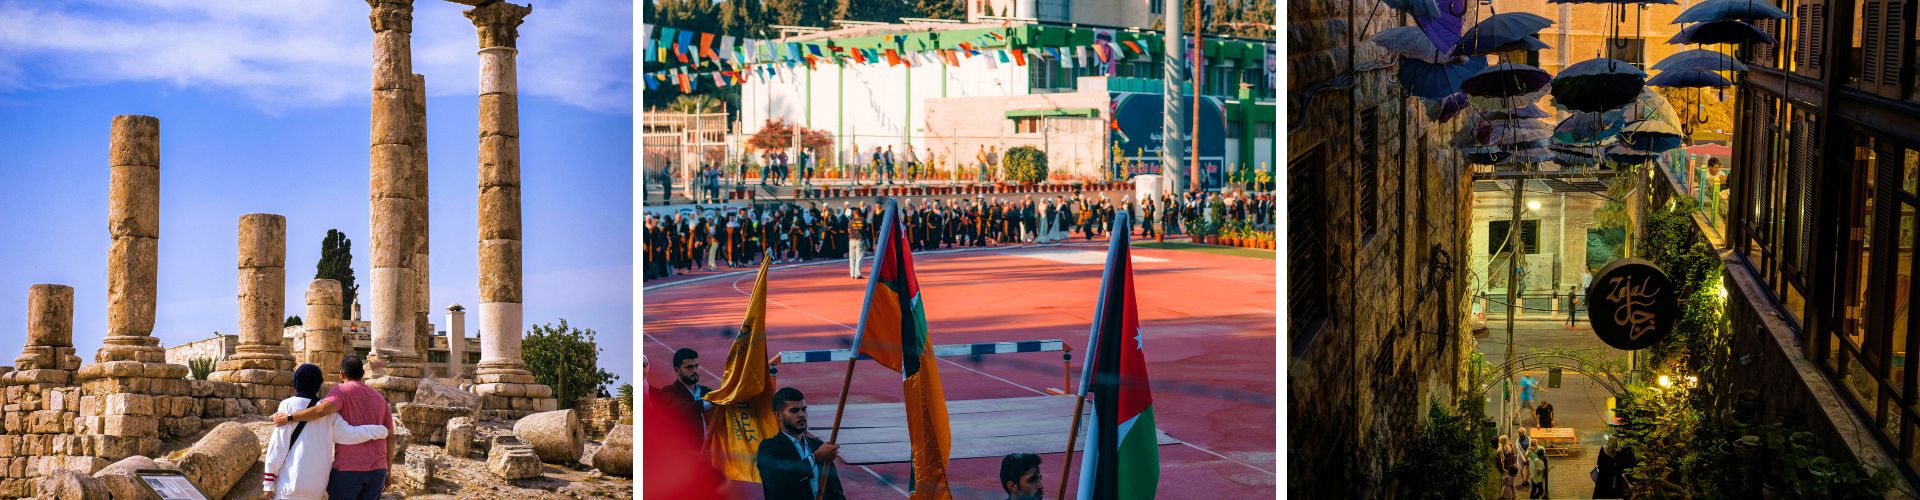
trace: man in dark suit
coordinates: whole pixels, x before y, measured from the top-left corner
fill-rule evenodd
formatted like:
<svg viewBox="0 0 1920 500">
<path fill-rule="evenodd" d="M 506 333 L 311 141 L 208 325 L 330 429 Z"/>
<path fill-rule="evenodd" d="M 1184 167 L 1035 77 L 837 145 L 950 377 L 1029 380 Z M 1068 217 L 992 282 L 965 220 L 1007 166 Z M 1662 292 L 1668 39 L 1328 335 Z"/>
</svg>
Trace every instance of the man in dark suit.
<svg viewBox="0 0 1920 500">
<path fill-rule="evenodd" d="M 658 389 L 659 402 L 667 407 L 672 413 L 683 417 L 689 428 L 702 430 L 701 439 L 705 438 L 705 431 L 703 414 L 712 406 L 702 398 L 712 389 L 698 384 L 700 364 L 697 352 L 691 349 L 683 348 L 674 352 L 673 363 L 676 378 L 675 382 Z"/>
<path fill-rule="evenodd" d="M 834 463 L 837 457 L 837 447 L 806 434 L 808 428 L 807 407 L 799 390 L 785 386 L 774 393 L 771 404 L 782 431 L 779 435 L 763 440 L 758 447 L 755 461 L 762 480 L 764 498 L 768 500 L 806 500 L 815 498 L 821 481 L 825 481 L 825 499 L 844 500 L 845 496 Z"/>
</svg>

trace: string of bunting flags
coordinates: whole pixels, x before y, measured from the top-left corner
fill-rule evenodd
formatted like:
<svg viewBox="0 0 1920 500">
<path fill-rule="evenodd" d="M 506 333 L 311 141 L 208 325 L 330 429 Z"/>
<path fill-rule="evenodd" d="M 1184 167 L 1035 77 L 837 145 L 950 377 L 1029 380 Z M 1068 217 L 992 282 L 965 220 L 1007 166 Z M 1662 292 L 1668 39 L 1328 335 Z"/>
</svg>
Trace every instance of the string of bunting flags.
<svg viewBox="0 0 1920 500">
<path fill-rule="evenodd" d="M 1144 54 L 1154 49 L 1140 40 L 1127 39 L 1112 29 L 1091 29 L 1091 41 L 1081 44 L 1038 47 L 1014 46 L 1005 30 L 990 29 L 959 42 L 948 44 L 909 43 L 908 35 L 887 35 L 866 47 L 843 45 L 836 41 L 798 42 L 738 37 L 643 24 L 643 62 L 677 66 L 645 73 L 643 80 L 649 90 L 657 90 L 663 85 L 677 87 L 683 94 L 697 91 L 705 80 L 715 87 L 737 86 L 755 77 L 767 80 L 782 79 L 793 69 L 803 66 L 812 71 L 821 64 L 906 66 L 941 65 L 959 67 L 965 59 L 981 58 L 990 70 L 1001 64 L 1027 65 L 1030 58 L 1058 60 L 1071 67 L 1090 67 L 1115 77 L 1119 67 L 1112 62 Z"/>
</svg>

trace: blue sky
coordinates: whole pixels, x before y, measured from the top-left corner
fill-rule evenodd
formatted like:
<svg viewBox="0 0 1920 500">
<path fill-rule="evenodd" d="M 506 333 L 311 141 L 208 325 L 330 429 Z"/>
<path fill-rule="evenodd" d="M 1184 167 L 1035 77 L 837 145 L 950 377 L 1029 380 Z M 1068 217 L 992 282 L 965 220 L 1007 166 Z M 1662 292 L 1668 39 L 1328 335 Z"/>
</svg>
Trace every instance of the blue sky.
<svg viewBox="0 0 1920 500">
<path fill-rule="evenodd" d="M 304 314 L 303 292 L 311 279 L 325 232 L 334 227 L 350 236 L 363 300 L 368 292 L 368 145 L 371 38 L 365 3 L 216 0 L 139 0 L 51 2 L 0 0 L 0 227 L 0 306 L 0 365 L 24 344 L 26 292 L 31 283 L 59 283 L 76 287 L 75 342 L 89 364 L 104 335 L 106 304 L 108 133 L 114 115 L 145 114 L 161 119 L 161 225 L 157 335 L 169 346 L 236 329 L 236 222 L 245 213 L 274 213 L 288 216 L 287 315 Z M 599 332 L 602 366 L 628 380 L 632 374 L 632 225 L 631 6 L 624 1 L 540 1 L 521 29 L 519 64 L 525 263 L 525 317 L 529 325 L 567 319 L 571 325 Z M 428 87 L 432 298 L 436 312 L 455 302 L 474 308 L 477 303 L 477 44 L 474 28 L 451 2 L 418 0 L 414 20 L 414 60 Z"/>
</svg>

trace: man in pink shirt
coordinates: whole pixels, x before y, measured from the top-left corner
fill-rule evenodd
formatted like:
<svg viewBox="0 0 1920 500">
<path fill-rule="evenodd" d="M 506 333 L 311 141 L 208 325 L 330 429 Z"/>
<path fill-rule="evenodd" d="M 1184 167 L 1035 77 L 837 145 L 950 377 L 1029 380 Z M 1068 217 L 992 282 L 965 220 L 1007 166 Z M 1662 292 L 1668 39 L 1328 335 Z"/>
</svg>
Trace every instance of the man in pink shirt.
<svg viewBox="0 0 1920 500">
<path fill-rule="evenodd" d="M 356 356 L 347 356 L 341 364 L 343 382 L 334 387 L 324 399 L 311 407 L 291 414 L 277 413 L 273 416 L 274 424 L 279 425 L 325 417 L 338 412 L 349 425 L 385 425 L 392 433 L 393 421 L 388 403 L 378 391 L 362 383 L 364 372 L 362 361 Z M 392 451 L 392 442 L 388 439 L 377 439 L 354 445 L 336 445 L 335 457 L 327 488 L 328 497 L 335 500 L 356 499 L 378 499 L 388 483 L 389 457 Z"/>
</svg>

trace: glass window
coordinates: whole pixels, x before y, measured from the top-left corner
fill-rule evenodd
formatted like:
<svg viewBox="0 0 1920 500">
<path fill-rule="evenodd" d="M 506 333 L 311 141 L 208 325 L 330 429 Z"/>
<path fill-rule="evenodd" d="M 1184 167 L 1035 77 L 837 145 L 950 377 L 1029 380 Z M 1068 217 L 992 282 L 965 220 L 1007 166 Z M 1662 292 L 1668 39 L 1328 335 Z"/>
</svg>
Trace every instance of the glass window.
<svg viewBox="0 0 1920 500">
<path fill-rule="evenodd" d="M 446 363 L 448 359 L 448 353 L 445 351 L 433 350 L 428 352 L 428 363 Z"/>
<path fill-rule="evenodd" d="M 468 352 L 466 357 L 467 359 L 466 365 L 477 365 L 480 361 L 481 354 L 478 352 Z"/>
<path fill-rule="evenodd" d="M 1014 117 L 1015 133 L 1038 133 L 1041 117 Z"/>
</svg>

